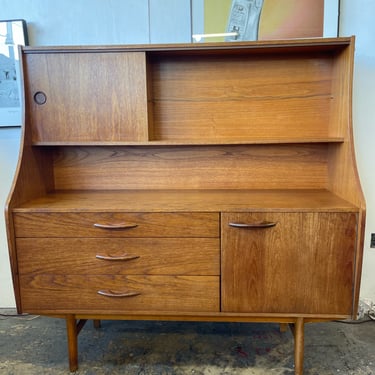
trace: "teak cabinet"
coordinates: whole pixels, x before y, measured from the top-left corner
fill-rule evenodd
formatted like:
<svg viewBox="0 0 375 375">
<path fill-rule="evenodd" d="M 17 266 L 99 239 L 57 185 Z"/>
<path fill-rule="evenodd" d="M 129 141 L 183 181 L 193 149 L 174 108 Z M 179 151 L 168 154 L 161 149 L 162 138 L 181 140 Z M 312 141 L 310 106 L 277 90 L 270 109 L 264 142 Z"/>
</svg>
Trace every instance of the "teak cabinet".
<svg viewBox="0 0 375 375">
<path fill-rule="evenodd" d="M 295 374 L 303 374 L 304 323 L 356 317 L 361 272 L 365 205 L 356 169 L 351 120 L 351 102 L 354 38 L 184 45 L 60 47 L 23 47 L 21 51 L 25 90 L 25 118 L 19 163 L 6 211 L 10 256 L 18 311 L 66 318 L 71 371 L 78 367 L 77 336 L 86 319 L 137 319 L 272 322 L 292 325 L 295 338 Z"/>
</svg>

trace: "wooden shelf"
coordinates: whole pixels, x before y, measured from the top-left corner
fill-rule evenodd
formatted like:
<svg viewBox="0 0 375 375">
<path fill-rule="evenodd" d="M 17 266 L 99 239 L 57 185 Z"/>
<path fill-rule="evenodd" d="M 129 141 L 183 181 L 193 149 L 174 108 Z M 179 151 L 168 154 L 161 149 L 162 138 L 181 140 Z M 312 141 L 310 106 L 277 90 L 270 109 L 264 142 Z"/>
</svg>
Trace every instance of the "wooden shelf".
<svg viewBox="0 0 375 375">
<path fill-rule="evenodd" d="M 107 211 L 112 212 L 124 211 L 129 212 L 182 212 L 186 211 L 205 212 L 223 212 L 227 211 L 238 212 L 257 211 L 261 212 L 272 211 L 320 211 L 324 212 L 334 211 L 357 212 L 358 208 L 352 204 L 340 198 L 327 190 L 292 189 L 290 190 L 123 190 L 101 191 L 58 191 L 30 201 L 15 208 L 13 212 L 74 212 L 78 211 L 95 212 Z"/>
<path fill-rule="evenodd" d="M 33 142 L 33 146 L 181 146 L 188 145 L 186 146 L 203 145 L 249 145 L 295 144 L 322 143 L 340 143 L 344 142 L 344 137 L 312 138 L 294 138 L 286 137 L 284 138 L 275 138 L 269 139 L 265 138 L 261 139 L 260 138 L 248 139 L 221 139 L 216 140 L 214 139 L 206 139 L 202 138 L 198 139 L 170 140 L 166 140 L 134 141 L 86 141 L 74 142 L 60 141 L 46 142 L 42 141 L 38 142 Z"/>
</svg>

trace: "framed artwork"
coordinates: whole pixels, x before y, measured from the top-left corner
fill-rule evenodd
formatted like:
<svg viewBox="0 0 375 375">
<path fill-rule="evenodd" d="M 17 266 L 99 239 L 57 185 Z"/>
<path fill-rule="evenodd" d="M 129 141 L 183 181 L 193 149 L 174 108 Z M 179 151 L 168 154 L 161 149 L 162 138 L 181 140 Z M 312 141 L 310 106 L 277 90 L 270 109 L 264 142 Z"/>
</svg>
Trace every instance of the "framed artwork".
<svg viewBox="0 0 375 375">
<path fill-rule="evenodd" d="M 18 45 L 28 45 L 28 40 L 26 22 L 20 19 L 15 20 L 8 20 L 0 21 L 0 127 L 15 126 L 20 126 L 22 123 L 22 87 L 20 71 L 20 65 L 18 49 Z"/>
<path fill-rule="evenodd" d="M 217 0 L 192 0 L 193 8 L 193 42 L 263 40 L 321 37 L 335 37 L 338 33 L 339 0 Z"/>
</svg>

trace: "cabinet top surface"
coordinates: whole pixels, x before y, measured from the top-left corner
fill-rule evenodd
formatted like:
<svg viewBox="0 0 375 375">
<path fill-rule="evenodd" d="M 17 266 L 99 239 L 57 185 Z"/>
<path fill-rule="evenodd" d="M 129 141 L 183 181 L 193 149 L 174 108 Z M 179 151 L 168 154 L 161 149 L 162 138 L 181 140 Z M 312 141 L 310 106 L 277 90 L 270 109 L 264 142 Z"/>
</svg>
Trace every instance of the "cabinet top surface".
<svg viewBox="0 0 375 375">
<path fill-rule="evenodd" d="M 262 49 L 267 48 L 273 49 L 284 48 L 301 48 L 334 49 L 350 45 L 353 41 L 355 37 L 324 38 L 295 39 L 281 40 L 254 41 L 236 42 L 195 43 L 165 44 L 144 44 L 140 45 L 136 44 L 131 45 L 91 45 L 79 46 L 75 45 L 71 46 L 25 46 L 21 49 L 26 53 L 38 53 L 75 52 L 98 52 L 102 51 L 106 52 L 127 51 L 163 52 L 200 51 L 205 50 L 209 51 L 242 50 Z"/>
<path fill-rule="evenodd" d="M 20 206 L 14 208 L 14 212 L 116 212 L 210 212 L 282 211 L 333 211 L 356 212 L 360 209 L 326 190 L 223 190 L 219 190 L 127 190 L 105 191 L 58 191 L 28 202 Z"/>
</svg>

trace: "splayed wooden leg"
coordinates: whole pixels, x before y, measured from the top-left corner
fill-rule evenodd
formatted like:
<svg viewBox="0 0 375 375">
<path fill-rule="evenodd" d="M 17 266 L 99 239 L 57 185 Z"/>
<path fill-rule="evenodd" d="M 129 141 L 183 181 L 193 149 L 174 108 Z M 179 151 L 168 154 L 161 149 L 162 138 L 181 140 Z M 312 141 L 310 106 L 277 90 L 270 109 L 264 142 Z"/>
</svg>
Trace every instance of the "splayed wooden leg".
<svg viewBox="0 0 375 375">
<path fill-rule="evenodd" d="M 77 329 L 76 320 L 74 315 L 67 315 L 66 318 L 67 337 L 68 343 L 69 366 L 71 372 L 77 371 L 78 367 L 78 342 L 77 338 L 78 334 Z"/>
</svg>

